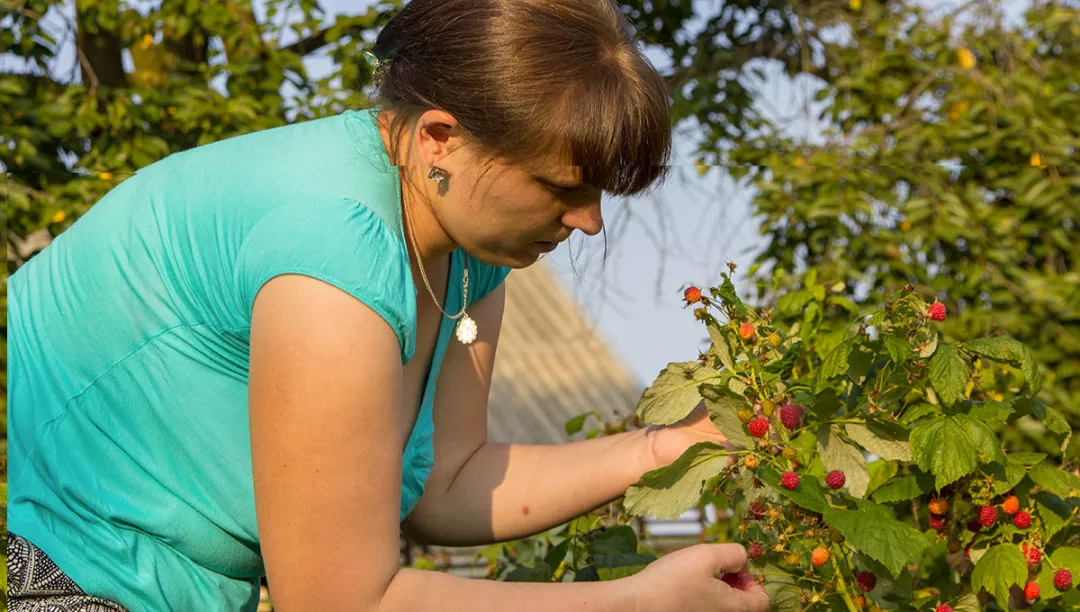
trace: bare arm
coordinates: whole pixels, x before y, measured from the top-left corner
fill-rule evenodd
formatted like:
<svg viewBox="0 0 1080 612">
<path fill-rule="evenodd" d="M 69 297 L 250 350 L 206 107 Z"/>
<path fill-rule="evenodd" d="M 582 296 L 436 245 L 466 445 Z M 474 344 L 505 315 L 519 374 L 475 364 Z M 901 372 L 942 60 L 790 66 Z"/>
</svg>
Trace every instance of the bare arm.
<svg viewBox="0 0 1080 612">
<path fill-rule="evenodd" d="M 520 612 L 635 610 L 639 591 L 634 577 L 605 583 L 553 584 L 497 583 L 397 567 L 401 457 L 405 436 L 398 413 L 401 396 L 401 366 L 397 339 L 387 324 L 365 305 L 326 283 L 302 276 L 284 275 L 267 282 L 256 298 L 252 321 L 249 405 L 255 499 L 261 545 L 276 608 L 285 612 L 301 610 L 376 612 L 462 610 L 478 611 L 515 609 Z"/>
</svg>

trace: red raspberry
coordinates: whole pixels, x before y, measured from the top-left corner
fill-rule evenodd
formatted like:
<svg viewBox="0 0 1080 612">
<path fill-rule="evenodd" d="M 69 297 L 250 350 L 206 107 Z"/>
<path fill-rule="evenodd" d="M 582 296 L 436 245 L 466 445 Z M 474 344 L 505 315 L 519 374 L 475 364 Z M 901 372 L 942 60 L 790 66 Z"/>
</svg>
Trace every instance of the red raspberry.
<svg viewBox="0 0 1080 612">
<path fill-rule="evenodd" d="M 946 308 L 943 303 L 936 301 L 928 308 L 928 314 L 930 318 L 936 321 L 943 321 L 946 317 Z"/>
<path fill-rule="evenodd" d="M 761 417 L 757 417 L 749 422 L 748 429 L 752 436 L 757 438 L 761 438 L 765 436 L 769 429 L 769 424 L 768 419 Z"/>
<path fill-rule="evenodd" d="M 934 530 L 938 532 L 942 532 L 945 527 L 946 520 L 944 516 L 931 514 L 929 520 L 930 527 Z"/>
<path fill-rule="evenodd" d="M 829 488 L 833 490 L 837 490 L 843 487 L 846 482 L 846 477 L 843 471 L 837 470 L 833 470 L 826 475 L 825 481 Z"/>
<path fill-rule="evenodd" d="M 1053 575 L 1053 580 L 1055 587 L 1059 590 L 1064 591 L 1070 588 L 1072 584 L 1072 575 L 1070 570 L 1066 568 L 1061 568 Z"/>
<path fill-rule="evenodd" d="M 856 582 L 861 591 L 869 593 L 874 589 L 877 583 L 876 575 L 868 571 L 862 571 L 856 577 Z"/>
<path fill-rule="evenodd" d="M 787 471 L 782 474 L 781 479 L 781 483 L 783 487 L 790 490 L 794 490 L 798 485 L 800 481 L 799 476 L 795 472 Z"/>
<path fill-rule="evenodd" d="M 789 430 L 793 430 L 797 429 L 801 422 L 803 412 L 801 407 L 797 405 L 788 404 L 781 407 L 780 414 L 780 419 L 784 426 Z"/>
<path fill-rule="evenodd" d="M 1029 601 L 1033 601 L 1039 598 L 1040 593 L 1040 589 L 1038 583 L 1034 581 L 1028 583 L 1025 587 L 1024 592 L 1025 598 Z"/>
<path fill-rule="evenodd" d="M 970 543 L 969 544 L 965 546 L 964 552 L 966 557 L 970 559 L 971 547 Z"/>
<path fill-rule="evenodd" d="M 928 505 L 929 509 L 932 514 L 943 515 L 948 511 L 948 504 L 946 500 L 937 498 L 931 500 Z"/>
<path fill-rule="evenodd" d="M 1035 547 L 1025 544 L 1021 547 L 1029 568 L 1035 568 L 1041 561 L 1041 551 Z"/>
<path fill-rule="evenodd" d="M 935 612 L 954 612 L 952 607 L 947 604 L 941 604 L 935 608 Z"/>
<path fill-rule="evenodd" d="M 1006 514 L 1011 515 L 1016 514 L 1019 510 L 1020 505 L 1017 496 L 1009 496 L 1002 504 L 1002 509 Z"/>
<path fill-rule="evenodd" d="M 756 333 L 756 329 L 754 325 L 750 323 L 744 323 L 740 325 L 738 331 L 738 335 L 745 341 L 752 341 Z"/>
<path fill-rule="evenodd" d="M 1015 526 L 1022 529 L 1028 528 L 1031 524 L 1031 514 L 1025 511 L 1018 511 L 1013 517 L 1012 521 Z"/>
<path fill-rule="evenodd" d="M 749 504 L 749 509 L 755 519 L 758 520 L 765 518 L 767 510 L 764 504 L 760 502 L 753 502 Z"/>
<path fill-rule="evenodd" d="M 827 548 L 819 546 L 812 551 L 811 560 L 813 566 L 820 567 L 826 564 L 830 557 L 830 553 Z"/>
<path fill-rule="evenodd" d="M 684 298 L 688 304 L 691 304 L 699 302 L 702 294 L 700 288 L 693 286 L 689 286 L 684 292 Z"/>
<path fill-rule="evenodd" d="M 757 542 L 753 542 L 749 545 L 747 554 L 750 559 L 756 559 L 761 557 L 764 553 L 763 547 Z"/>
<path fill-rule="evenodd" d="M 994 525 L 997 519 L 997 509 L 993 506 L 986 505 L 980 507 L 978 511 L 978 521 L 984 526 L 988 528 Z"/>
</svg>

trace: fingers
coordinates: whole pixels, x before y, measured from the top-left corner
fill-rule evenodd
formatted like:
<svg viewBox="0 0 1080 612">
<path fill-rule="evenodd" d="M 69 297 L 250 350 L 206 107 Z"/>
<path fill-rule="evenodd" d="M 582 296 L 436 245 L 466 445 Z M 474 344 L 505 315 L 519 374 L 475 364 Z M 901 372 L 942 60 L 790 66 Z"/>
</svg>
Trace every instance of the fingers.
<svg viewBox="0 0 1080 612">
<path fill-rule="evenodd" d="M 769 598 L 762 587 L 759 584 L 757 587 L 746 591 L 731 590 L 726 595 L 734 604 L 731 610 L 738 610 L 742 612 L 770 612 L 770 606 Z"/>
<path fill-rule="evenodd" d="M 738 544 L 729 543 L 727 544 L 706 544 L 707 549 L 711 555 L 712 567 L 712 574 L 719 579 L 726 573 L 740 573 L 747 567 L 748 558 L 746 548 Z"/>
</svg>

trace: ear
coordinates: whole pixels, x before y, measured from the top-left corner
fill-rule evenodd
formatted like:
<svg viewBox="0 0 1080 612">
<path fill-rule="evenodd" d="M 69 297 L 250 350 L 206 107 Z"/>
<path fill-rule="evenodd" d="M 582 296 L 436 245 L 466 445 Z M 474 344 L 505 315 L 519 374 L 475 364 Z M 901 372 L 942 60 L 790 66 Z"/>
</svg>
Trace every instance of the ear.
<svg viewBox="0 0 1080 612">
<path fill-rule="evenodd" d="M 440 164 L 441 160 L 451 153 L 463 144 L 462 130 L 456 119 L 450 114 L 441 110 L 434 109 L 424 112 L 417 120 L 415 138 L 421 162 L 427 167 Z"/>
</svg>

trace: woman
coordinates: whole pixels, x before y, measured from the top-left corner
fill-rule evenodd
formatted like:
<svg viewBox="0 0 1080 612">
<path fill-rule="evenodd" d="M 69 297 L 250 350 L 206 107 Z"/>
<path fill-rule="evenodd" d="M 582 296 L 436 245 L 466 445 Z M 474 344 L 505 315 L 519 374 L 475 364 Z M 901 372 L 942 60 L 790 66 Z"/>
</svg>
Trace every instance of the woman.
<svg viewBox="0 0 1080 612">
<path fill-rule="evenodd" d="M 697 440 L 723 440 L 701 410 L 679 425 L 549 448 L 486 443 L 486 403 L 504 302 L 502 282 L 510 268 L 526 267 L 577 229 L 592 236 L 601 230 L 600 193 L 636 194 L 658 179 L 669 152 L 671 127 L 664 82 L 638 52 L 615 5 L 607 0 L 412 0 L 383 29 L 373 49 L 381 61 L 379 107 L 237 137 L 170 156 L 127 179 L 10 279 L 10 524 L 13 546 L 12 610 L 64 604 L 75 610 L 253 610 L 264 573 L 279 610 L 756 610 L 769 606 L 760 586 L 738 592 L 717 578 L 745 568 L 745 552 L 737 545 L 699 546 L 666 557 L 635 576 L 607 583 L 520 584 L 479 581 L 398 567 L 399 526 L 421 539 L 452 546 L 499 541 L 540 532 L 618 497 L 647 470 L 668 464 Z"/>
</svg>

